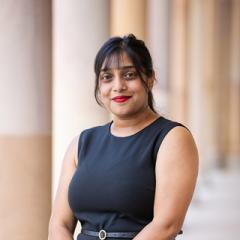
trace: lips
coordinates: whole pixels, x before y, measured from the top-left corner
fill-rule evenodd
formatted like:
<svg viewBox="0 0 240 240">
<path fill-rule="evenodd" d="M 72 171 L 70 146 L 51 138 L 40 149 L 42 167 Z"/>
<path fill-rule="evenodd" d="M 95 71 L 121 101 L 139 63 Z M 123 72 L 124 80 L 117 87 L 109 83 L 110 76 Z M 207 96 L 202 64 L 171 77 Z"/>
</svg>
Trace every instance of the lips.
<svg viewBox="0 0 240 240">
<path fill-rule="evenodd" d="M 130 96 L 116 96 L 118 97 L 114 97 L 112 100 L 116 102 L 121 103 L 126 101 L 130 98 L 132 97 Z"/>
</svg>

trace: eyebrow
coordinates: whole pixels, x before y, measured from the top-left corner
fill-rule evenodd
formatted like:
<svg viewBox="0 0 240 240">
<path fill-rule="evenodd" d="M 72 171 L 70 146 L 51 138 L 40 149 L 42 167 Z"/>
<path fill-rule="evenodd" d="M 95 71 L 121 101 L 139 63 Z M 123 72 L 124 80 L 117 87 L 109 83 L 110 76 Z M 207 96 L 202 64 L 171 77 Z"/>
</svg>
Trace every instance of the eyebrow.
<svg viewBox="0 0 240 240">
<path fill-rule="evenodd" d="M 131 68 L 135 68 L 135 66 L 131 65 L 124 65 L 126 66 L 122 66 L 116 69 L 122 70 Z M 100 72 L 104 72 L 114 69 L 112 68 L 106 68 L 108 67 L 101 69 Z"/>
</svg>

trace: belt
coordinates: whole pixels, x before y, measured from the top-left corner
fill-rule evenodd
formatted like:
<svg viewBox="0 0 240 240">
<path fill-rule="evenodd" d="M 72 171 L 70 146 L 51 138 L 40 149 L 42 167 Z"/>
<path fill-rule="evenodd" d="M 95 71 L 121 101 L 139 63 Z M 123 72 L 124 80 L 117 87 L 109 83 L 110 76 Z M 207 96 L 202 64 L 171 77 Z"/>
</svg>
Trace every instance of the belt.
<svg viewBox="0 0 240 240">
<path fill-rule="evenodd" d="M 102 229 L 98 232 L 82 229 L 81 233 L 85 234 L 86 235 L 97 237 L 101 240 L 103 240 L 107 238 L 107 237 L 116 238 L 133 238 L 139 233 L 135 232 L 106 232 L 106 231 Z"/>
<path fill-rule="evenodd" d="M 139 233 L 135 232 L 106 232 L 106 231 L 102 229 L 98 232 L 82 229 L 81 233 L 82 233 L 86 235 L 97 237 L 101 240 L 103 240 L 107 238 L 107 237 L 116 238 L 133 238 Z M 182 229 L 178 234 L 182 234 L 183 233 Z"/>
</svg>

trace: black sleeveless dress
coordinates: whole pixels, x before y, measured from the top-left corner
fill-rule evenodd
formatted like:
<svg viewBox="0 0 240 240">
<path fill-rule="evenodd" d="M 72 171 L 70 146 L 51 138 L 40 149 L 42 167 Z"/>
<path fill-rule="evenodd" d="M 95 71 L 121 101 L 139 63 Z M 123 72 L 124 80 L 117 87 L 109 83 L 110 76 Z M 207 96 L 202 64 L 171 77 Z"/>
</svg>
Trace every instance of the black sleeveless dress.
<svg viewBox="0 0 240 240">
<path fill-rule="evenodd" d="M 173 128 L 177 126 L 181 126 L 186 127 L 180 123 L 172 121 L 162 116 L 161 116 L 145 128 L 134 134 L 126 137 L 118 137 L 111 134 L 110 128 L 112 121 L 104 125 L 91 128 L 83 131 L 80 135 L 78 150 L 78 166 L 69 185 L 68 194 L 69 205 L 84 229 L 95 231 L 99 231 L 103 229 L 110 232 L 138 232 L 146 226 L 153 218 L 153 211 L 155 187 L 155 166 L 157 153 L 162 141 L 168 132 Z M 79 233 L 77 240 L 93 240 L 98 238 Z M 107 238 L 114 240 L 118 240 L 115 238 Z"/>
</svg>

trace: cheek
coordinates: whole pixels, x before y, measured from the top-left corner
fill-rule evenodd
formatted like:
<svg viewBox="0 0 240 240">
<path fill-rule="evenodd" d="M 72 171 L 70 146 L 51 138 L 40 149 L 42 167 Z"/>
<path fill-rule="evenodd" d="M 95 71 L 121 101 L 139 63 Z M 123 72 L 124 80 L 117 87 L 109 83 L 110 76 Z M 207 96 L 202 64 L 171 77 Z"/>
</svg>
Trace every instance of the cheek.
<svg viewBox="0 0 240 240">
<path fill-rule="evenodd" d="M 103 84 L 99 86 L 99 96 L 102 98 L 104 98 L 110 95 L 111 91 L 111 87 L 109 85 Z"/>
<path fill-rule="evenodd" d="M 143 96 L 147 94 L 146 90 L 142 84 L 143 83 L 140 82 L 132 84 L 132 86 L 130 86 L 130 89 L 134 89 L 132 90 L 139 95 Z"/>
</svg>

